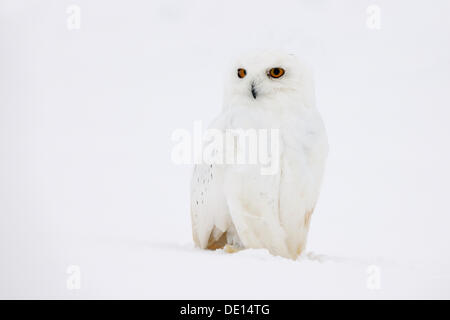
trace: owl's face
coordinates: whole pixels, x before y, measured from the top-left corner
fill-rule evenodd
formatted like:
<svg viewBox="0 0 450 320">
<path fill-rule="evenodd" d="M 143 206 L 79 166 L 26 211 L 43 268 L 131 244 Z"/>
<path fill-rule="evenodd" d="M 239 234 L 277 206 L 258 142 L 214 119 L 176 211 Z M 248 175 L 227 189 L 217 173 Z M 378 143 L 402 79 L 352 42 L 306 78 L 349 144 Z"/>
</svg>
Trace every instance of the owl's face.
<svg viewBox="0 0 450 320">
<path fill-rule="evenodd" d="M 301 99 L 308 90 L 312 89 L 306 85 L 309 74 L 299 62 L 295 56 L 284 53 L 276 52 L 264 52 L 259 54 L 246 56 L 236 62 L 230 73 L 230 78 L 228 89 L 228 103 L 253 104 L 258 105 L 261 103 L 272 103 L 282 101 L 289 103 L 289 100 Z"/>
</svg>

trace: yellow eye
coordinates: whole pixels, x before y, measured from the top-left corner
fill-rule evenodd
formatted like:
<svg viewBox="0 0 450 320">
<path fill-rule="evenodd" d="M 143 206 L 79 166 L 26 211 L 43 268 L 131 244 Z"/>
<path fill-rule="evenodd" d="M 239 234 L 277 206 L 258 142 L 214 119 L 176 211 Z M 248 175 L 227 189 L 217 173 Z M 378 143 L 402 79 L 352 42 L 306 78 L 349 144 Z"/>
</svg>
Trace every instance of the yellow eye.
<svg viewBox="0 0 450 320">
<path fill-rule="evenodd" d="M 277 68 L 274 68 L 270 69 L 268 75 L 273 78 L 279 78 L 284 75 L 285 71 L 283 68 L 275 67 Z"/>
<path fill-rule="evenodd" d="M 240 67 L 237 71 L 238 77 L 240 78 L 244 78 L 246 75 L 246 70 L 241 68 Z"/>
</svg>

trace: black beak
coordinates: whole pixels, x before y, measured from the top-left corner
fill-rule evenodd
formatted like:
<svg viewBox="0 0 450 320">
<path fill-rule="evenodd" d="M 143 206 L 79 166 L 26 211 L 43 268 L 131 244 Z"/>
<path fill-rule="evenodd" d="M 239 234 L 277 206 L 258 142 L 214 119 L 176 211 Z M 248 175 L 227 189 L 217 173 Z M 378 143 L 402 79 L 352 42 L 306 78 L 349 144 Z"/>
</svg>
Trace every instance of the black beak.
<svg viewBox="0 0 450 320">
<path fill-rule="evenodd" d="M 256 90 L 255 85 L 252 81 L 251 88 L 251 92 L 254 99 L 256 99 L 257 95 L 257 91 Z"/>
</svg>

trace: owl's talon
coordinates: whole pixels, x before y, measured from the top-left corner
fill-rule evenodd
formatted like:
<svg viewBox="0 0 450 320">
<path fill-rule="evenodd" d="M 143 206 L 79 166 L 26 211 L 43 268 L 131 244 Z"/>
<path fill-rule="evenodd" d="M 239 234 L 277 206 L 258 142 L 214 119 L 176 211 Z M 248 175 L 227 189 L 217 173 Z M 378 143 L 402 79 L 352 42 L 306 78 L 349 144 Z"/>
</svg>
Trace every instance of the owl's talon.
<svg viewBox="0 0 450 320">
<path fill-rule="evenodd" d="M 228 244 L 226 244 L 224 248 L 224 251 L 227 253 L 235 253 L 243 249 L 238 248 Z"/>
</svg>

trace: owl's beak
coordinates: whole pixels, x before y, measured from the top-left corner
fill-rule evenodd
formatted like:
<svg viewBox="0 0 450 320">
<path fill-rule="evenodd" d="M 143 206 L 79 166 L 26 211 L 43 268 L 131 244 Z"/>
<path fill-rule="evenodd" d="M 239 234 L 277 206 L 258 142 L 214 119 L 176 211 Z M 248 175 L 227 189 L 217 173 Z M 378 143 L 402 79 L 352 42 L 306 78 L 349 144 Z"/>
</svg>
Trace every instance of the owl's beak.
<svg viewBox="0 0 450 320">
<path fill-rule="evenodd" d="M 255 87 L 255 83 L 253 81 L 251 84 L 251 92 L 254 99 L 256 99 L 257 95 L 257 92 Z"/>
</svg>

